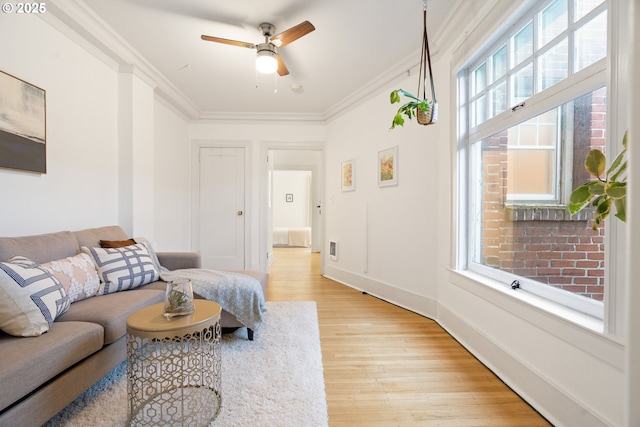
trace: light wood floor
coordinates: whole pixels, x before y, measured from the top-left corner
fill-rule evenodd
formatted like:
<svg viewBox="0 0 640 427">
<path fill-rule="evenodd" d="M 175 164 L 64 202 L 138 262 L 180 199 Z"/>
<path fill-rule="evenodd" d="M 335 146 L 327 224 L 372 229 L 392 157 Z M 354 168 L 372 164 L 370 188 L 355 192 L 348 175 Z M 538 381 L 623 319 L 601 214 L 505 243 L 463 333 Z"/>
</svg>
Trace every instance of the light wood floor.
<svg viewBox="0 0 640 427">
<path fill-rule="evenodd" d="M 319 271 L 319 254 L 311 254 L 308 249 L 290 248 L 275 248 L 274 262 L 270 270 L 267 301 L 294 301 L 313 300 L 317 303 L 330 427 L 383 426 L 450 426 L 461 427 L 482 426 L 529 427 L 551 425 L 478 361 L 436 323 L 431 320 L 320 276 Z"/>
</svg>

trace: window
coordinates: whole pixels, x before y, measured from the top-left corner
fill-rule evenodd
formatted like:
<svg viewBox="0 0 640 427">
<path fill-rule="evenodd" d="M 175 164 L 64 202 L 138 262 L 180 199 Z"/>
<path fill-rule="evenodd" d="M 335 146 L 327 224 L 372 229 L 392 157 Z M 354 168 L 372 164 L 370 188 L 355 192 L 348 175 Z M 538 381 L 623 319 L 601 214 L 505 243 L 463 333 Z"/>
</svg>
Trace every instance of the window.
<svg viewBox="0 0 640 427">
<path fill-rule="evenodd" d="M 465 268 L 508 284 L 517 280 L 522 288 L 602 319 L 604 291 L 604 226 L 594 232 L 590 226 L 591 214 L 584 212 L 571 216 L 566 207 L 572 188 L 589 179 L 582 162 L 590 148 L 605 148 L 607 77 L 607 3 L 602 0 L 550 0 L 536 3 L 489 48 L 479 53 L 458 76 L 462 90 L 459 117 L 469 117 L 468 123 L 461 124 L 464 143 L 460 145 L 465 168 L 460 175 L 464 180 L 461 206 L 467 206 L 465 234 Z"/>
<path fill-rule="evenodd" d="M 559 134 L 561 126 L 561 117 L 560 108 L 556 108 L 518 125 L 508 129 L 506 136 L 507 171 L 506 182 L 506 201 L 523 200 L 547 200 L 558 201 L 558 188 L 556 184 L 558 180 L 555 173 L 558 169 L 557 163 L 559 158 L 558 149 L 561 143 L 561 135 Z"/>
</svg>

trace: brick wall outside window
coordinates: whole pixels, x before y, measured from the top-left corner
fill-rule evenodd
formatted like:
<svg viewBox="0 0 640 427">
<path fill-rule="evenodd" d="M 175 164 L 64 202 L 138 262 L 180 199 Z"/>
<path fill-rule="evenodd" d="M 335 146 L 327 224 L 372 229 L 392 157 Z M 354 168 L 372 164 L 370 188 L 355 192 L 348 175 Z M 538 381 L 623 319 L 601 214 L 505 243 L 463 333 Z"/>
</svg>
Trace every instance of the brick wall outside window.
<svg viewBox="0 0 640 427">
<path fill-rule="evenodd" d="M 604 300 L 604 225 L 595 231 L 591 229 L 593 213 L 587 210 L 571 216 L 565 205 L 511 205 L 506 203 L 507 175 L 507 137 L 505 132 L 483 141 L 482 158 L 482 217 L 481 256 L 480 263 L 506 271 L 597 300 Z M 593 147 L 604 150 L 606 109 L 605 88 L 574 101 L 573 130 L 573 160 L 571 189 L 591 179 L 584 168 L 584 158 Z M 568 200 L 569 194 L 562 196 Z"/>
</svg>

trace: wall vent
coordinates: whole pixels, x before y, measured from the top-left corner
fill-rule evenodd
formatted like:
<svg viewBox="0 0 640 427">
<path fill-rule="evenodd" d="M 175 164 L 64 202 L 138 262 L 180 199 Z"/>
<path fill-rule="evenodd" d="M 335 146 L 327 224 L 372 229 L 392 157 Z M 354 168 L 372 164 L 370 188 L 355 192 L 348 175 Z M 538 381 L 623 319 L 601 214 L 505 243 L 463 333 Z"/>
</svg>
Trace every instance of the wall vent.
<svg viewBox="0 0 640 427">
<path fill-rule="evenodd" d="M 335 241 L 329 241 L 329 255 L 330 259 L 336 261 L 338 258 L 338 243 Z"/>
</svg>

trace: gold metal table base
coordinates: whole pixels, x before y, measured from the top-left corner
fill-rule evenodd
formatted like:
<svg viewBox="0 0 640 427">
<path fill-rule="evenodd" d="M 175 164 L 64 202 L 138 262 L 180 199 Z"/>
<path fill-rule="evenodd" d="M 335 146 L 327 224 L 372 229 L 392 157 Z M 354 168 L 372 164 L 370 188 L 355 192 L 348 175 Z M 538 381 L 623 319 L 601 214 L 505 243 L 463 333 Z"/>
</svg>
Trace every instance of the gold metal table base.
<svg viewBox="0 0 640 427">
<path fill-rule="evenodd" d="M 208 301 L 197 301 L 195 314 L 181 318 L 167 319 L 162 316 L 162 304 L 145 308 L 133 314 L 127 321 L 127 353 L 129 412 L 129 424 L 135 426 L 206 426 L 219 414 L 221 407 L 221 328 L 219 322 L 219 305 Z M 202 303 L 215 304 L 216 307 Z"/>
</svg>

